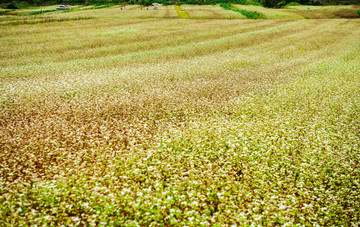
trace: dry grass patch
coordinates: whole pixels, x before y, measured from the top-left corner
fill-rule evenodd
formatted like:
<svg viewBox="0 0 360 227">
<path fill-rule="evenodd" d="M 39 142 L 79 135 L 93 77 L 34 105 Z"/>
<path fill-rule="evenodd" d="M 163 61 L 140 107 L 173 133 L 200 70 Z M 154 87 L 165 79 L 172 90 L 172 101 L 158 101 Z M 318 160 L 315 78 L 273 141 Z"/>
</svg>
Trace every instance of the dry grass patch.
<svg viewBox="0 0 360 227">
<path fill-rule="evenodd" d="M 241 14 L 229 11 L 223 10 L 222 9 L 219 5 L 213 6 L 200 6 L 186 5 L 182 5 L 182 8 L 186 10 L 189 14 L 191 19 L 245 19 L 245 17 Z"/>
<path fill-rule="evenodd" d="M 359 10 L 359 6 L 355 6 L 350 5 L 346 6 L 289 6 L 287 11 L 300 15 L 307 19 L 326 19 L 326 18 L 330 19 L 335 18 L 333 19 L 342 18 L 355 18 L 357 17 L 356 12 L 358 8 Z"/>
</svg>

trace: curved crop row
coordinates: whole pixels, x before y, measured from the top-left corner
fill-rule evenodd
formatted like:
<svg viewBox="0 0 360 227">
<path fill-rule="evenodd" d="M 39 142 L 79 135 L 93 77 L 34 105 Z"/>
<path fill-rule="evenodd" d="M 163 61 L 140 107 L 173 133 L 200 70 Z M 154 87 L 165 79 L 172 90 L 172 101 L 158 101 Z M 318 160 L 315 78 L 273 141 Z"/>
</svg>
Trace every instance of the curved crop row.
<svg viewBox="0 0 360 227">
<path fill-rule="evenodd" d="M 235 12 L 239 12 L 240 13 L 249 19 L 264 19 L 266 18 L 265 15 L 264 15 L 260 13 L 255 11 L 251 11 L 241 10 L 233 7 L 225 3 L 221 3 L 220 6 L 226 10 L 230 10 Z"/>
<path fill-rule="evenodd" d="M 52 12 L 58 11 L 55 9 L 53 10 L 43 10 L 37 11 L 29 14 L 23 15 L 26 16 L 30 16 L 42 14 Z"/>
</svg>

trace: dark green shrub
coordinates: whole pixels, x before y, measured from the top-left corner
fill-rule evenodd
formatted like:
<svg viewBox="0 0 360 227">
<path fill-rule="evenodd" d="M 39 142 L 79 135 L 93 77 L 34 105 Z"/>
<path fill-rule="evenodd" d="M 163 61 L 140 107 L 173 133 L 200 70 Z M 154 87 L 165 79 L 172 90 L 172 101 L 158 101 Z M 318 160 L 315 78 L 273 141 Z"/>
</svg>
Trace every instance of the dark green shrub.
<svg viewBox="0 0 360 227">
<path fill-rule="evenodd" d="M 281 8 L 286 6 L 287 4 L 287 2 L 286 1 L 282 1 L 278 3 L 277 6 L 277 7 Z"/>
<path fill-rule="evenodd" d="M 300 3 L 296 2 L 291 2 L 286 5 L 287 6 L 293 6 L 302 5 Z"/>
<path fill-rule="evenodd" d="M 358 10 L 357 13 L 360 17 L 360 10 Z"/>
<path fill-rule="evenodd" d="M 24 8 L 29 7 L 29 3 L 25 1 L 20 1 L 22 2 L 18 2 L 17 5 L 19 8 Z"/>
<path fill-rule="evenodd" d="M 145 6 L 149 6 L 153 3 L 152 2 L 151 0 L 141 0 L 137 3 L 140 5 Z"/>
<path fill-rule="evenodd" d="M 231 6 L 225 3 L 220 3 L 220 7 L 224 8 L 226 10 L 232 10 L 232 8 L 230 7 Z"/>
<path fill-rule="evenodd" d="M 273 8 L 280 8 L 288 6 L 296 5 L 300 5 L 304 3 L 306 1 L 304 0 L 259 0 L 260 4 L 263 6 Z"/>
<path fill-rule="evenodd" d="M 8 4 L 7 7 L 9 9 L 18 9 L 18 7 L 17 7 L 15 2 L 12 2 Z"/>
</svg>

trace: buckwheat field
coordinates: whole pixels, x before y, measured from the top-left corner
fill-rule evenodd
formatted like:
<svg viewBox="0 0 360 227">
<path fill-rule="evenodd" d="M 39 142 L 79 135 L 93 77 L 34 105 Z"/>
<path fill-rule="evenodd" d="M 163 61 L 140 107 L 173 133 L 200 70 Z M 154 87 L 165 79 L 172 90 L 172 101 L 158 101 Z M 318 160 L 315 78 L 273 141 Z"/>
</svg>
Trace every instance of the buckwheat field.
<svg viewBox="0 0 360 227">
<path fill-rule="evenodd" d="M 307 8 L 298 6 L 278 10 L 252 6 L 232 5 L 234 7 L 259 11 L 265 19 L 251 20 L 232 10 L 223 10 L 219 5 L 205 6 L 160 6 L 158 10 L 132 5 L 121 11 L 121 6 L 86 8 L 63 12 L 51 11 L 57 6 L 7 12 L 1 11 L 0 24 L 0 226 L 36 225 L 147 226 L 272 226 L 276 225 L 301 226 L 359 226 L 360 219 L 360 17 L 355 14 L 360 6 L 335 6 Z"/>
</svg>

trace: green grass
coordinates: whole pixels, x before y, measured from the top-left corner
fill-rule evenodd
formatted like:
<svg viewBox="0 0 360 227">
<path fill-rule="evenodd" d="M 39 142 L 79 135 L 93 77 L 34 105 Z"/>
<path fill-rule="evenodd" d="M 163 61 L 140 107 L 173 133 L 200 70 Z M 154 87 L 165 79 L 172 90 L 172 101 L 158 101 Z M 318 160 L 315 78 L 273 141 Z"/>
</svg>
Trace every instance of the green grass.
<svg viewBox="0 0 360 227">
<path fill-rule="evenodd" d="M 87 8 L 88 9 L 102 9 L 115 6 L 114 4 L 107 4 L 109 5 L 95 6 L 97 7 Z"/>
<path fill-rule="evenodd" d="M 291 6 L 300 6 L 301 4 L 297 2 L 291 2 L 287 4 L 286 3 L 286 7 Z"/>
<path fill-rule="evenodd" d="M 237 4 L 246 5 L 252 5 L 261 6 L 261 4 L 256 0 L 240 0 L 240 1 L 238 0 L 237 3 Z"/>
<path fill-rule="evenodd" d="M 23 15 L 25 16 L 29 16 L 38 15 L 51 12 L 55 12 L 56 10 L 57 9 L 53 10 L 43 10 L 37 11 L 29 14 Z"/>
<path fill-rule="evenodd" d="M 220 6 L 226 10 L 230 10 L 236 12 L 238 12 L 245 16 L 246 18 L 251 19 L 265 19 L 265 16 L 262 14 L 258 12 L 254 11 L 249 11 L 238 9 L 229 5 L 225 3 L 221 3 Z"/>
<path fill-rule="evenodd" d="M 293 19 L 246 20 L 238 13 L 215 6 L 182 6 L 191 18 L 183 21 L 173 6 L 162 6 L 157 10 L 141 10 L 139 6 L 128 6 L 126 10 L 110 7 L 94 11 L 75 11 L 68 14 L 54 13 L 51 18 L 93 17 L 93 20 L 71 20 L 51 23 L 0 27 L 0 225 L 84 225 L 89 226 L 106 225 L 135 226 L 165 225 L 194 226 L 238 225 L 273 226 L 277 225 L 324 226 L 350 226 L 359 222 L 360 198 L 360 86 L 360 35 L 358 19 L 334 19 L 334 13 L 344 10 L 343 6 L 320 8 L 302 15 L 313 18 L 321 15 L 321 19 L 292 18 L 298 10 L 288 9 L 277 10 L 250 6 L 266 15 L 283 14 Z M 0 18 L 0 24 L 13 22 L 26 17 L 6 15 Z M 356 12 L 357 7 L 348 7 L 351 13 Z M 14 12 L 26 14 L 26 10 Z"/>
</svg>

